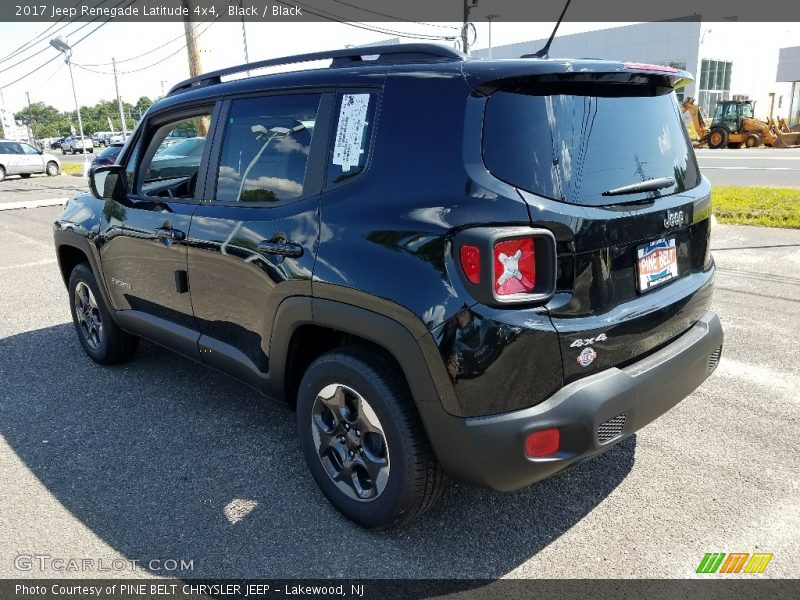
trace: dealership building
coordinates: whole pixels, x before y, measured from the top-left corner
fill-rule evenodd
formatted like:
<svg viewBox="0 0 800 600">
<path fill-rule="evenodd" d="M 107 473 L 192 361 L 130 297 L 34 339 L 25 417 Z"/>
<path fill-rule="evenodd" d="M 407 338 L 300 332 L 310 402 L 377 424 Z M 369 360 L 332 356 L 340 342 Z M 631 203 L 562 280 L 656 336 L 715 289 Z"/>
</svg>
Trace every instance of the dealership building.
<svg viewBox="0 0 800 600">
<path fill-rule="evenodd" d="M 688 70 L 695 76 L 695 81 L 678 92 L 679 98 L 694 97 L 706 116 L 710 116 L 718 100 L 729 99 L 754 100 L 756 117 L 783 117 L 793 124 L 800 122 L 800 47 L 781 47 L 779 35 L 752 35 L 753 27 L 767 29 L 766 25 L 733 22 L 706 23 L 693 19 L 643 23 L 566 35 L 557 35 L 550 48 L 550 57 L 595 58 L 666 65 Z M 543 39 L 492 47 L 491 54 L 493 58 L 511 58 L 537 52 L 547 41 Z M 471 54 L 477 57 L 489 57 L 489 49 L 475 49 Z M 775 24 L 780 31 L 797 28 L 797 24 Z"/>
</svg>

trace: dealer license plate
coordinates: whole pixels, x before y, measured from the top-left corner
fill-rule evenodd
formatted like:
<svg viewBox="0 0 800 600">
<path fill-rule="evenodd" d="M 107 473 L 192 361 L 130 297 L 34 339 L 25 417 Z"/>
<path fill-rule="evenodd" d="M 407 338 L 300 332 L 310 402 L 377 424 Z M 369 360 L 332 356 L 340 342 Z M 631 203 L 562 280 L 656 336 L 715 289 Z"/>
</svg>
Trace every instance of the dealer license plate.
<svg viewBox="0 0 800 600">
<path fill-rule="evenodd" d="M 645 292 L 664 284 L 678 276 L 678 266 L 676 246 L 676 237 L 663 238 L 637 247 L 637 264 L 639 291 Z"/>
</svg>

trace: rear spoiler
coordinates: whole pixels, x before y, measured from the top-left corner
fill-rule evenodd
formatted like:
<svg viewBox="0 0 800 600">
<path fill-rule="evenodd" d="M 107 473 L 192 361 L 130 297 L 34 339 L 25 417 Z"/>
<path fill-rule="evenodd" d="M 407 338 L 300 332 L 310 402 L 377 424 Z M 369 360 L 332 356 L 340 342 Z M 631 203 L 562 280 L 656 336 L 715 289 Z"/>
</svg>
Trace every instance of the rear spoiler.
<svg viewBox="0 0 800 600">
<path fill-rule="evenodd" d="M 500 59 L 496 60 L 474 59 L 463 62 L 462 73 L 467 81 L 475 91 L 483 95 L 489 95 L 498 89 L 533 79 L 541 83 L 644 83 L 655 79 L 659 84 L 678 89 L 693 81 L 694 77 L 687 71 L 667 66 L 638 63 L 626 63 L 593 59 Z"/>
</svg>

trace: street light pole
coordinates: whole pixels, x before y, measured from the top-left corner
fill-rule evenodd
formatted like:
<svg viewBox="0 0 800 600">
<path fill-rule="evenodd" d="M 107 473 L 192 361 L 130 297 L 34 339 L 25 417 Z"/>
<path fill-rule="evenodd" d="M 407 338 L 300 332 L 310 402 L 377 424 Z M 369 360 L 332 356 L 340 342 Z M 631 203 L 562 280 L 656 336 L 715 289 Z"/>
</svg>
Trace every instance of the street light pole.
<svg viewBox="0 0 800 600">
<path fill-rule="evenodd" d="M 78 121 L 84 167 L 83 175 L 86 176 L 88 172 L 87 155 L 85 144 L 83 125 L 77 96 L 71 59 L 72 49 L 61 37 L 50 39 L 50 45 L 64 54 L 65 58 L 65 62 L 68 66 Z"/>
<path fill-rule="evenodd" d="M 501 15 L 495 14 L 487 14 L 486 18 L 488 22 L 488 58 L 492 58 L 493 51 L 492 40 L 492 21 Z"/>
</svg>

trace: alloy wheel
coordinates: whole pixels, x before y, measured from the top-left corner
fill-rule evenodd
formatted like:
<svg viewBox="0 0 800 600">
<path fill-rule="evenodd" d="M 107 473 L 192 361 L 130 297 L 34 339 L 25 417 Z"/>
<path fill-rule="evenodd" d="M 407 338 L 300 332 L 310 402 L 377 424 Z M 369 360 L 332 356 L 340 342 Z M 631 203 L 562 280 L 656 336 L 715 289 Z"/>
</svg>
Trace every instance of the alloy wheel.
<svg viewBox="0 0 800 600">
<path fill-rule="evenodd" d="M 349 498 L 359 501 L 372 501 L 382 494 L 388 482 L 390 468 L 389 453 L 383 428 L 374 410 L 363 396 L 353 389 L 343 384 L 336 383 L 325 386 L 316 396 L 311 413 L 312 437 L 324 470 L 340 490 Z"/>
<path fill-rule="evenodd" d="M 103 330 L 102 319 L 97 302 L 91 290 L 85 282 L 79 281 L 75 289 L 74 300 L 75 312 L 78 323 L 85 340 L 92 350 L 98 350 L 102 342 Z"/>
</svg>

